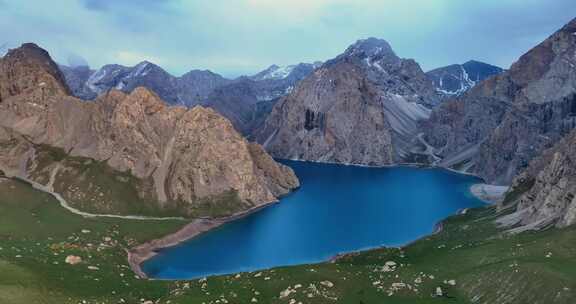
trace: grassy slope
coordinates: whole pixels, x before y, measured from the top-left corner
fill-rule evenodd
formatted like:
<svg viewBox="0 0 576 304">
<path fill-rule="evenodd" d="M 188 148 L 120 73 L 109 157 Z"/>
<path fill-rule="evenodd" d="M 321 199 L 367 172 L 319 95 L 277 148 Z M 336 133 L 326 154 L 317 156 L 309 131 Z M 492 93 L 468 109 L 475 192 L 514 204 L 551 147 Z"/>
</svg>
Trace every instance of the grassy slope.
<svg viewBox="0 0 576 304">
<path fill-rule="evenodd" d="M 4 180 L 0 185 L 0 294 L 0 304 L 55 303 L 118 303 L 123 299 L 128 303 L 140 303 L 140 299 L 157 300 L 162 303 L 249 303 L 253 297 L 260 303 L 289 303 L 291 299 L 304 303 L 471 303 L 473 298 L 479 303 L 573 303 L 576 298 L 576 228 L 500 237 L 493 223 L 494 209 L 481 209 L 448 219 L 441 233 L 418 241 L 404 249 L 382 249 L 348 256 L 335 263 L 279 268 L 263 272 L 211 278 L 206 281 L 174 282 L 136 280 L 127 266 L 123 249 L 141 241 L 157 237 L 177 229 L 183 222 L 149 222 L 96 219 L 85 219 L 69 213 L 58 206 L 52 198 L 21 183 Z M 65 257 L 71 254 L 80 255 L 84 260 L 83 264 L 72 266 L 64 263 Z M 399 266 L 394 272 L 382 272 L 381 268 L 386 261 L 395 261 Z M 448 297 L 432 298 L 431 294 L 439 286 L 448 292 Z M 280 292 L 296 285 L 303 285 L 287 297 L 279 299 Z M 391 284 L 401 282 L 411 285 L 390 293 Z M 321 281 L 330 281 L 334 287 L 322 286 Z M 452 279 L 456 281 L 455 287 L 443 282 Z M 98 266 L 100 270 L 88 270 L 89 265 Z M 112 237 L 111 242 L 104 241 L 103 237 Z M 89 229 L 90 233 L 82 233 L 81 229 Z"/>
<path fill-rule="evenodd" d="M 205 216 L 214 217 L 228 216 L 247 208 L 238 198 L 237 193 L 231 191 L 215 197 L 198 199 L 194 205 L 186 203 L 170 201 L 161 206 L 155 199 L 155 194 L 148 189 L 153 189 L 153 181 L 149 179 L 143 180 L 136 178 L 127 172 L 120 172 L 113 169 L 104 162 L 99 162 L 88 158 L 67 156 L 62 149 L 41 145 L 36 147 L 36 159 L 28 170 L 32 179 L 45 185 L 49 181 L 52 170 L 58 165 L 60 166 L 54 185 L 55 192 L 61 194 L 70 205 L 87 212 L 99 214 L 110 214 L 156 216 L 184 216 L 192 218 Z"/>
</svg>

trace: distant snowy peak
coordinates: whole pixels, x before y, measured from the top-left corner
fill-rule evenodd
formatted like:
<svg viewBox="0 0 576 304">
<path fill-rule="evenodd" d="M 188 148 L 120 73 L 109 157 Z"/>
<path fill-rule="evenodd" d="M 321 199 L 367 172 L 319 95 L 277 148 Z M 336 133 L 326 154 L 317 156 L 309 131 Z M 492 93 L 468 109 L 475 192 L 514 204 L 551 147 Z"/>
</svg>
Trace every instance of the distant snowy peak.
<svg viewBox="0 0 576 304">
<path fill-rule="evenodd" d="M 334 64 L 340 62 L 351 62 L 367 70 L 367 73 L 371 74 L 376 78 L 392 73 L 400 67 L 404 60 L 398 57 L 390 45 L 386 40 L 374 38 L 368 38 L 366 39 L 358 40 L 347 48 L 344 52 L 335 58 L 327 62 L 328 65 Z"/>
<path fill-rule="evenodd" d="M 504 69 L 492 65 L 477 61 L 472 60 L 462 64 L 456 64 L 432 70 L 426 73 L 435 86 L 437 92 L 441 95 L 447 97 L 460 95 L 467 91 L 482 81 L 490 77 L 504 72 Z"/>
<path fill-rule="evenodd" d="M 280 66 L 276 65 L 272 65 L 263 71 L 251 77 L 253 80 L 258 81 L 272 79 L 274 80 L 283 79 L 289 76 L 290 74 L 294 69 L 296 65 Z"/>
<path fill-rule="evenodd" d="M 274 64 L 269 67 L 261 72 L 250 77 L 249 78 L 255 81 L 272 80 L 280 80 L 290 78 L 301 78 L 300 75 L 303 74 L 309 74 L 315 69 L 322 65 L 322 62 L 316 62 L 311 64 L 307 63 L 301 63 L 296 65 L 280 66 Z"/>
<path fill-rule="evenodd" d="M 116 87 L 123 77 L 130 73 L 131 68 L 119 65 L 113 64 L 104 66 L 91 75 L 86 82 L 86 87 L 97 95 L 99 95 L 107 91 L 111 88 Z"/>
<path fill-rule="evenodd" d="M 128 77 L 137 77 L 146 76 L 149 72 L 150 70 L 154 68 L 155 65 L 147 61 L 143 61 L 135 66 L 132 71 L 129 75 Z"/>
</svg>

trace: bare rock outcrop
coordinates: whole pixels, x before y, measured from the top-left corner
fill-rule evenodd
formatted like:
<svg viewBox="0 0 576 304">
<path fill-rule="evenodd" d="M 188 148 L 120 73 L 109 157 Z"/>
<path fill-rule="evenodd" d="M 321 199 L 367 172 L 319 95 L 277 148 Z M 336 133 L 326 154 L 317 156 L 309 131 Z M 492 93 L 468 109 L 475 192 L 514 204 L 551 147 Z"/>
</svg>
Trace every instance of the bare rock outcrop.
<svg viewBox="0 0 576 304">
<path fill-rule="evenodd" d="M 526 168 L 530 160 L 552 146 L 571 131 L 576 125 L 576 18 L 543 42 L 522 56 L 508 71 L 484 81 L 462 96 L 448 101 L 435 108 L 430 119 L 423 124 L 422 130 L 426 133 L 425 140 L 435 148 L 435 155 L 443 159 L 438 164 L 476 173 L 492 183 L 509 184 L 516 175 Z"/>
<path fill-rule="evenodd" d="M 525 171 L 514 179 L 512 189 L 508 192 L 506 200 L 500 204 L 499 208 L 506 208 L 512 206 L 516 209 L 516 213 L 508 217 L 516 220 L 506 223 L 510 226 L 516 225 L 515 231 L 520 231 L 528 229 L 538 229 L 550 226 L 564 227 L 569 225 L 576 224 L 576 130 L 552 148 L 545 151 L 543 155 L 533 160 Z"/>
<path fill-rule="evenodd" d="M 116 201 L 118 205 L 124 204 L 117 198 L 123 196 L 107 192 L 115 185 L 106 185 L 105 178 L 120 180 L 126 184 L 122 188 L 132 189 L 134 194 L 125 200 L 138 199 L 181 215 L 203 215 L 215 207 L 231 211 L 239 211 L 274 201 L 299 185 L 292 170 L 274 161 L 257 146 L 248 142 L 235 130 L 230 122 L 212 110 L 198 106 L 191 109 L 167 106 L 157 95 L 145 88 L 138 88 L 128 95 L 119 91 L 111 91 L 89 104 L 71 96 L 56 66 L 45 51 L 33 45 L 25 45 L 12 51 L 0 61 L 1 88 L 0 117 L 0 170 L 36 178 L 41 182 L 47 183 L 47 176 L 55 176 L 51 182 L 57 190 L 72 200 L 93 201 L 108 211 L 128 212 L 126 208 L 117 208 L 109 201 Z M 57 167 L 60 172 L 52 173 Z"/>
<path fill-rule="evenodd" d="M 351 46 L 341 55 L 325 63 L 299 84 L 290 95 L 281 99 L 274 107 L 264 126 L 256 132 L 256 138 L 273 156 L 284 158 L 328 162 L 374 165 L 382 165 L 409 160 L 412 156 L 412 142 L 416 134 L 418 121 L 427 118 L 429 114 L 428 106 L 438 102 L 432 84 L 415 61 L 398 57 L 386 41 L 371 38 L 365 40 L 361 40 Z"/>
</svg>

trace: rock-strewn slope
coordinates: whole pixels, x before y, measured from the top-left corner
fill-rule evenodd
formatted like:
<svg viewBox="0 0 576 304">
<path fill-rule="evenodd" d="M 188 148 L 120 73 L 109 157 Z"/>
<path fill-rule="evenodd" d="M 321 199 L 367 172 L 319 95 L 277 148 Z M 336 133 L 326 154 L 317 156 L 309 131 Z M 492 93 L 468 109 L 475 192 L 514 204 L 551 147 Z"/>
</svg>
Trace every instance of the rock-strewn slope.
<svg viewBox="0 0 576 304">
<path fill-rule="evenodd" d="M 26 175 L 58 188 L 70 198 L 85 202 L 87 196 L 96 201 L 107 211 L 123 210 L 103 199 L 109 194 L 104 184 L 105 176 L 123 182 L 142 200 L 182 215 L 198 215 L 201 208 L 225 207 L 234 211 L 246 209 L 273 201 L 298 186 L 298 181 L 291 169 L 275 162 L 258 145 L 249 143 L 235 130 L 230 122 L 212 110 L 200 106 L 189 110 L 182 107 L 169 107 L 155 94 L 145 88 L 137 88 L 129 95 L 115 90 L 101 96 L 94 103 L 86 103 L 68 95 L 68 90 L 59 71 L 46 52 L 34 45 L 28 44 L 9 52 L 0 62 L 0 125 L 3 129 L 0 135 L 0 168 L 11 175 Z M 122 195 L 111 193 L 110 200 Z M 78 176 L 77 180 L 70 180 L 69 176 Z"/>
<path fill-rule="evenodd" d="M 416 133 L 418 121 L 428 117 L 429 109 L 425 106 L 435 104 L 437 100 L 432 84 L 415 61 L 398 58 L 386 41 L 372 38 L 361 40 L 347 49 L 345 53 L 324 64 L 300 83 L 290 95 L 281 99 L 274 107 L 264 126 L 256 132 L 256 137 L 272 155 L 282 158 L 357 164 L 382 165 L 410 159 L 412 155 L 412 142 Z"/>
<path fill-rule="evenodd" d="M 554 144 L 573 129 L 576 125 L 576 19 L 521 57 L 507 72 L 489 79 L 477 86 L 461 97 L 445 102 L 434 110 L 430 119 L 423 126 L 427 142 L 436 148 L 435 153 L 442 158 L 441 165 L 465 169 L 478 174 L 491 182 L 507 184 L 511 182 L 514 176 L 527 166 L 530 160 Z"/>
<path fill-rule="evenodd" d="M 576 223 L 576 130 L 542 155 L 531 162 L 529 167 L 521 174 L 514 179 L 513 186 L 507 197 L 500 207 L 508 207 L 512 204 L 517 204 L 517 212 L 501 220 L 509 225 L 520 225 L 514 229 L 520 231 L 527 229 L 536 229 L 553 225 L 564 227 Z"/>
</svg>

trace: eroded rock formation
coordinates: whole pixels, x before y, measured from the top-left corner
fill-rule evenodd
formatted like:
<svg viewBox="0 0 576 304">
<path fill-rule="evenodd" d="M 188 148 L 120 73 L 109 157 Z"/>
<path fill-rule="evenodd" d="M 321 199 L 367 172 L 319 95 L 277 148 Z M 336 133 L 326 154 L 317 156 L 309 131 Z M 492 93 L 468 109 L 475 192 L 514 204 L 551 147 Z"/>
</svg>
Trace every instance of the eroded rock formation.
<svg viewBox="0 0 576 304">
<path fill-rule="evenodd" d="M 46 52 L 33 44 L 27 44 L 8 53 L 0 62 L 0 156 L 0 169 L 11 175 L 25 175 L 44 183 L 50 182 L 55 189 L 82 204 L 92 200 L 104 210 L 110 212 L 128 210 L 119 205 L 135 203 L 122 201 L 124 195 L 126 201 L 140 199 L 150 206 L 183 215 L 197 215 L 210 214 L 216 209 L 222 214 L 245 209 L 271 202 L 298 186 L 298 181 L 291 169 L 277 163 L 257 145 L 248 142 L 235 130 L 230 122 L 212 110 L 198 106 L 189 110 L 183 107 L 169 107 L 155 94 L 144 88 L 138 88 L 128 95 L 119 91 L 111 91 L 89 104 L 71 96 L 57 67 Z M 110 193 L 106 178 L 120 180 L 131 193 Z"/>
<path fill-rule="evenodd" d="M 429 117 L 429 107 L 438 101 L 431 83 L 414 60 L 398 58 L 386 41 L 372 38 L 361 40 L 347 49 L 345 53 L 325 63 L 299 84 L 290 95 L 281 99 L 274 107 L 264 126 L 256 132 L 256 137 L 272 155 L 282 158 L 356 164 L 381 165 L 404 161 L 411 161 L 418 121 Z"/>
</svg>

